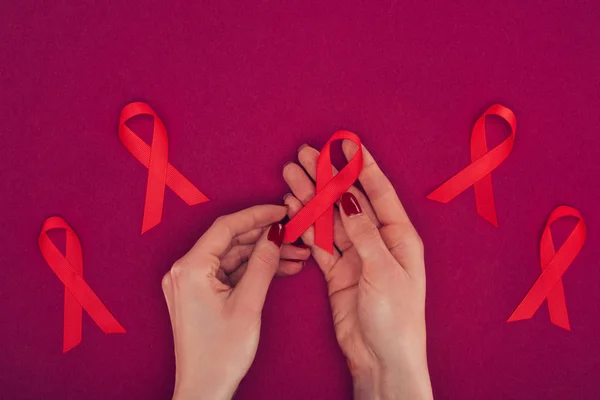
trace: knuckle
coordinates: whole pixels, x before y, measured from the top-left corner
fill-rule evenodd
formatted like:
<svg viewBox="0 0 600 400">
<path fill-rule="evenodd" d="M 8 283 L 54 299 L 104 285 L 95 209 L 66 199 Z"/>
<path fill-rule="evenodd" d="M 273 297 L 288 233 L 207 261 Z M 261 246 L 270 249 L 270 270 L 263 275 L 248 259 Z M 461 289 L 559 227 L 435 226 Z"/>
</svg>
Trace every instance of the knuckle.
<svg viewBox="0 0 600 400">
<path fill-rule="evenodd" d="M 416 243 L 416 247 L 419 249 L 420 253 L 424 253 L 424 243 L 421 237 L 416 233 L 415 232 L 416 239 L 415 237 Z"/>
<path fill-rule="evenodd" d="M 368 223 L 368 221 L 365 221 L 356 225 L 355 230 L 355 237 L 358 242 L 367 241 L 371 241 L 377 239 L 380 235 L 379 231 L 375 225 L 371 223 Z"/>
<path fill-rule="evenodd" d="M 227 220 L 227 215 L 221 215 L 214 220 L 213 225 L 214 226 L 220 226 L 225 224 Z"/>
<path fill-rule="evenodd" d="M 170 272 L 167 272 L 163 277 L 161 281 L 161 285 L 163 292 L 166 292 L 171 285 L 171 277 Z"/>
<path fill-rule="evenodd" d="M 177 260 L 173 265 L 171 269 L 168 274 L 169 276 L 170 274 L 169 280 L 176 284 L 182 280 L 184 278 L 185 270 L 186 269 L 183 262 L 181 260 Z"/>
<path fill-rule="evenodd" d="M 421 255 L 424 250 L 424 246 L 422 240 L 413 228 L 408 230 L 401 230 L 390 237 L 388 245 L 390 252 L 394 252 L 403 253 L 407 251 L 413 251 L 417 250 Z"/>
</svg>

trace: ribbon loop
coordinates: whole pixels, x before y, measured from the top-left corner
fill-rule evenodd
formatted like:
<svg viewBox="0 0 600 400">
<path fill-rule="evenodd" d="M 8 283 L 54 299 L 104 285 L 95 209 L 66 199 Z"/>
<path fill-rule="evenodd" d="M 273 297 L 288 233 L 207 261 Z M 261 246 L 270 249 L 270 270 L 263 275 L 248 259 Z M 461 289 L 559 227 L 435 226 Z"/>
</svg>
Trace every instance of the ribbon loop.
<svg viewBox="0 0 600 400">
<path fill-rule="evenodd" d="M 570 326 L 562 281 L 562 276 L 574 260 L 582 248 L 586 238 L 586 226 L 582 216 L 577 209 L 566 206 L 558 206 L 550 215 L 543 232 L 540 244 L 540 261 L 542 273 L 509 318 L 508 322 L 527 319 L 532 317 L 546 298 L 548 302 L 548 306 L 551 322 L 564 329 L 570 330 Z M 565 241 L 557 251 L 555 249 L 550 228 L 552 223 L 563 217 L 576 217 L 578 221 L 576 225 Z"/>
<path fill-rule="evenodd" d="M 160 223 L 163 209 L 165 186 L 169 187 L 183 200 L 190 206 L 205 202 L 210 200 L 182 174 L 168 162 L 168 138 L 166 129 L 160 118 L 148 104 L 141 102 L 133 102 L 125 106 L 122 110 L 120 116 L 118 136 L 123 144 L 132 155 L 148 169 L 148 175 L 142 227 L 142 234 Z M 126 124 L 129 119 L 141 115 L 153 116 L 154 121 L 151 147 L 147 144 L 130 129 Z"/>
<path fill-rule="evenodd" d="M 63 352 L 67 352 L 81 342 L 82 334 L 82 308 L 86 311 L 97 325 L 101 328 L 104 333 L 126 333 L 125 329 L 119 323 L 83 278 L 83 266 L 81 244 L 75 232 L 61 217 L 53 216 L 45 221 L 38 239 L 38 244 L 41 252 L 47 263 L 65 287 L 64 298 L 64 317 Z M 66 255 L 61 253 L 48 236 L 47 232 L 54 229 L 64 229 L 66 233 Z"/>
<path fill-rule="evenodd" d="M 328 252 L 333 254 L 333 218 L 334 204 L 353 184 L 358 178 L 363 165 L 362 145 L 359 137 L 354 133 L 344 130 L 335 132 L 324 146 L 318 158 L 316 177 L 316 194 L 289 222 L 285 227 L 284 242 L 295 242 L 314 222 L 315 226 L 315 244 Z M 331 143 L 339 140 L 350 140 L 358 146 L 358 151 L 345 167 L 334 176 L 331 161 Z"/>
<path fill-rule="evenodd" d="M 470 142 L 471 164 L 449 179 L 428 195 L 426 198 L 443 203 L 447 203 L 470 187 L 474 186 L 477 211 L 482 217 L 497 227 L 498 223 L 492 187 L 491 172 L 499 166 L 511 153 L 514 143 L 516 131 L 516 117 L 509 108 L 496 104 L 488 108 L 478 119 L 473 128 Z M 495 115 L 500 117 L 508 123 L 511 129 L 511 135 L 491 150 L 488 150 L 486 137 L 485 118 L 489 115 Z"/>
</svg>

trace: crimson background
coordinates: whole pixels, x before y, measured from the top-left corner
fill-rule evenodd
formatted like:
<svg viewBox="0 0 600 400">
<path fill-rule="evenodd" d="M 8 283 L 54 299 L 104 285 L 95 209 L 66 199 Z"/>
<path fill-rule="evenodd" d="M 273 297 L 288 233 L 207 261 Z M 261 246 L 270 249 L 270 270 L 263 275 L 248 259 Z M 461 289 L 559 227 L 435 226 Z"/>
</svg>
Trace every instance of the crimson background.
<svg viewBox="0 0 600 400">
<path fill-rule="evenodd" d="M 280 170 L 304 141 L 320 148 L 337 128 L 356 131 L 390 177 L 425 242 L 428 279 L 427 313 L 429 362 L 436 399 L 596 399 L 600 391 L 600 353 L 598 349 L 600 273 L 597 231 L 600 163 L 599 112 L 600 3 L 592 1 L 446 2 L 408 1 L 126 1 L 4 1 L 0 15 L 0 149 L 1 265 L 0 391 L 6 399 L 159 399 L 171 396 L 174 368 L 170 327 L 159 279 L 219 215 L 258 203 L 279 203 L 286 190 Z M 298 276 L 275 280 L 269 293 L 258 355 L 238 393 L 238 398 L 332 399 L 351 396 L 351 381 L 334 337 L 324 281 L 312 260 Z M 191 208 L 167 190 L 162 224 L 140 237 L 146 169 L 127 152 L 116 137 L 119 112 L 127 101 L 146 100 L 164 120 L 170 135 L 170 161 L 213 200 Z M 104 335 L 85 315 L 82 345 L 61 355 L 63 287 L 42 259 L 35 241 L 45 217 L 62 215 L 75 229 L 83 244 L 85 278 L 128 331 L 126 335 Z M 560 203 L 579 208 L 588 224 L 588 242 L 563 279 L 573 332 L 566 332 L 550 324 L 545 304 L 530 322 L 504 323 L 539 274 L 538 241 L 549 212 Z M 475 119 L 494 101 L 506 105 L 517 114 L 518 126 L 514 153 L 492 174 L 501 227 L 495 228 L 476 215 L 472 189 L 445 206 L 425 199 L 426 194 L 469 162 L 468 139 Z M 507 132 L 490 121 L 492 146 Z M 557 231 L 563 238 L 573 224 L 564 222 Z"/>
</svg>

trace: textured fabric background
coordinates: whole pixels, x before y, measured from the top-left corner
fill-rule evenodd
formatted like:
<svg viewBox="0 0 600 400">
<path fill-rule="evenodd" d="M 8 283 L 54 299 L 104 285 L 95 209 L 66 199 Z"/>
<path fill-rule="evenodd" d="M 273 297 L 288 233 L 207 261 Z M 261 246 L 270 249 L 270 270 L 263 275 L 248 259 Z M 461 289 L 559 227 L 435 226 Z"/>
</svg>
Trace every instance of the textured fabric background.
<svg viewBox="0 0 600 400">
<path fill-rule="evenodd" d="M 357 132 L 390 177 L 425 242 L 428 279 L 427 313 L 429 362 L 436 399 L 597 399 L 600 393 L 598 335 L 600 328 L 599 200 L 600 3 L 592 1 L 447 2 L 407 1 L 238 1 L 5 1 L 0 14 L 0 193 L 1 265 L 0 393 L 6 399 L 164 399 L 170 397 L 175 376 L 171 331 L 159 279 L 219 215 L 259 203 L 279 203 L 287 190 L 280 171 L 304 141 L 319 149 L 337 128 Z M 318 267 L 312 260 L 298 276 L 275 280 L 269 292 L 259 350 L 253 366 L 238 391 L 238 399 L 343 399 L 351 396 L 351 381 L 333 332 L 325 285 Z M 120 108 L 134 100 L 147 101 L 163 119 L 169 132 L 170 161 L 213 200 L 191 208 L 167 190 L 162 224 L 140 237 L 147 170 L 128 153 L 116 137 Z M 36 240 L 45 217 L 60 214 L 72 225 L 83 243 L 84 277 L 127 330 L 126 335 L 104 335 L 85 314 L 82 344 L 62 355 L 63 287 L 39 254 Z M 545 303 L 532 320 L 509 324 L 505 322 L 539 274 L 539 238 L 550 211 L 561 203 L 579 208 L 588 224 L 588 241 L 563 280 L 573 332 L 566 332 L 550 324 Z M 476 214 L 472 188 L 446 206 L 425 199 L 426 194 L 469 163 L 469 136 L 475 119 L 495 101 L 507 106 L 517 114 L 518 126 L 514 153 L 492 174 L 500 225 L 496 229 Z M 488 122 L 490 145 L 498 143 L 509 131 L 496 120 Z M 560 241 L 574 224 L 563 220 L 555 230 Z M 150 125 L 140 121 L 142 137 L 149 138 Z"/>
</svg>

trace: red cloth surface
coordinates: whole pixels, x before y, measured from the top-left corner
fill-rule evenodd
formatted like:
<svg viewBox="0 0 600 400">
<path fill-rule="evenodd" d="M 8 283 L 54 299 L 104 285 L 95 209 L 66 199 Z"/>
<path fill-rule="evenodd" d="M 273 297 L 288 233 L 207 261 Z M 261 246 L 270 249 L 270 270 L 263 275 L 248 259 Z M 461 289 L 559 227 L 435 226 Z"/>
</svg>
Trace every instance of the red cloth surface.
<svg viewBox="0 0 600 400">
<path fill-rule="evenodd" d="M 600 89 L 600 3 L 559 1 L 499 2 L 348 1 L 261 2 L 171 1 L 38 2 L 26 0 L 3 5 L 0 15 L 0 193 L 1 263 L 0 394 L 6 399 L 161 399 L 170 397 L 174 381 L 173 339 L 159 280 L 177 258 L 183 255 L 217 216 L 259 203 L 279 203 L 287 190 L 280 171 L 304 141 L 320 149 L 334 131 L 345 128 L 357 133 L 391 178 L 426 247 L 428 355 L 436 399 L 597 399 L 600 392 L 600 265 L 599 261 Z M 268 294 L 259 349 L 253 366 L 239 388 L 237 398 L 342 399 L 351 396 L 351 380 L 333 332 L 325 285 L 318 267 L 311 260 L 299 275 L 275 280 Z M 147 171 L 119 142 L 117 132 L 120 109 L 130 101 L 147 101 L 162 119 L 169 133 L 169 160 L 212 201 L 191 207 L 167 189 L 162 223 L 140 237 Z M 82 344 L 62 355 L 63 286 L 40 255 L 36 240 L 45 218 L 60 214 L 73 228 L 82 242 L 85 279 L 128 332 L 123 335 L 106 335 L 84 314 Z M 529 321 L 505 323 L 540 273 L 539 240 L 549 213 L 561 203 L 580 209 L 588 227 L 588 240 L 563 279 L 572 332 L 551 325 L 545 304 Z M 469 163 L 469 136 L 475 120 L 493 103 L 501 103 L 516 113 L 518 128 L 513 153 L 492 174 L 499 225 L 497 229 L 477 215 L 472 188 L 446 205 L 425 199 L 426 195 Z M 488 120 L 488 143 L 491 148 L 509 134 L 502 122 Z M 558 248 L 575 221 L 559 221 L 553 229 Z M 151 123 L 137 121 L 136 133 L 149 140 Z M 50 236 L 64 245 L 64 233 Z"/>
</svg>

